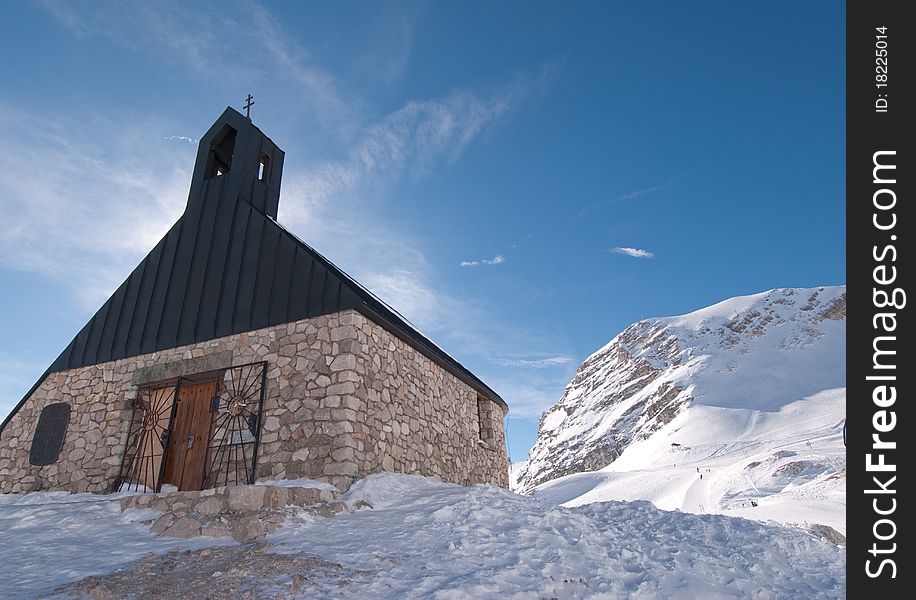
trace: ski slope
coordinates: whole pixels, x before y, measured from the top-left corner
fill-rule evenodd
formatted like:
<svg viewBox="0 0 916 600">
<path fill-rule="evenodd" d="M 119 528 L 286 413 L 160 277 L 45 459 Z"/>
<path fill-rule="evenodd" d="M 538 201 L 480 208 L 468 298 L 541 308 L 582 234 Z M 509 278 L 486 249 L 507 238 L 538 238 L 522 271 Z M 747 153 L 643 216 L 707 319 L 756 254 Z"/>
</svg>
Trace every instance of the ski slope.
<svg viewBox="0 0 916 600">
<path fill-rule="evenodd" d="M 845 449 L 842 443 L 842 416 L 845 412 L 845 388 L 823 392 L 787 405 L 775 413 L 702 406 L 692 407 L 650 438 L 633 444 L 612 464 L 598 471 L 569 475 L 538 486 L 533 492 L 534 497 L 570 507 L 610 500 L 649 500 L 659 508 L 700 513 L 716 513 L 804 526 L 815 524 L 827 525 L 846 535 L 846 506 Z"/>
</svg>

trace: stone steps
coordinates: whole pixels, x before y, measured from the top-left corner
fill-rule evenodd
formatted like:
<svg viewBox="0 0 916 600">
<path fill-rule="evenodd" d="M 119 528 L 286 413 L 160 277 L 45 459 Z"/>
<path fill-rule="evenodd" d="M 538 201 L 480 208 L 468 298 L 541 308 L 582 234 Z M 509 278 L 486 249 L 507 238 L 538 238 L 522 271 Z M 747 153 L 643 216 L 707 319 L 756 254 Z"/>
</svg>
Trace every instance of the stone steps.
<svg viewBox="0 0 916 600">
<path fill-rule="evenodd" d="M 150 509 L 163 513 L 158 519 L 151 521 L 151 531 L 157 535 L 180 538 L 207 537 L 230 537 L 239 542 L 248 543 L 276 530 L 289 518 L 301 518 L 304 509 L 307 514 L 331 517 L 345 510 L 346 505 L 336 500 L 338 492 L 325 489 L 251 485 L 233 485 L 199 491 L 173 492 L 128 496 L 120 500 L 120 510 L 139 509 Z"/>
</svg>

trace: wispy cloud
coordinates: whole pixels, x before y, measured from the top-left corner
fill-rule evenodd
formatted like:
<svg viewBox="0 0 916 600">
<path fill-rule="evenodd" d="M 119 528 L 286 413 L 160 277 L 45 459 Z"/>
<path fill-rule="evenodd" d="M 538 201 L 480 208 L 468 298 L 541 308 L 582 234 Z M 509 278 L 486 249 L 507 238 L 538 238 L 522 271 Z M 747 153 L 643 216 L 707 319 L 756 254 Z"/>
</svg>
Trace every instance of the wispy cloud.
<svg viewBox="0 0 916 600">
<path fill-rule="evenodd" d="M 533 78 L 518 76 L 505 83 L 486 90 L 457 90 L 441 98 L 411 101 L 358 132 L 353 143 L 340 159 L 321 161 L 302 170 L 284 173 L 284 190 L 280 205 L 280 220 L 294 231 L 301 231 L 306 239 L 341 265 L 397 310 L 424 329 L 449 333 L 450 328 L 466 329 L 466 323 L 452 316 L 468 312 L 440 289 L 436 275 L 419 246 L 401 224 L 385 219 L 383 209 L 388 188 L 406 178 L 425 178 L 457 161 L 477 140 L 486 136 L 513 113 L 524 100 L 550 76 L 550 68 Z M 496 265 L 506 261 L 504 255 L 476 261 L 480 264 Z"/>
<path fill-rule="evenodd" d="M 197 139 L 186 136 L 178 136 L 172 135 L 170 136 L 164 136 L 163 139 L 167 141 L 178 141 L 185 142 L 190 144 L 195 145 L 199 144 L 199 140 Z"/>
<path fill-rule="evenodd" d="M 530 359 L 516 358 L 504 358 L 496 359 L 495 362 L 501 366 L 516 367 L 525 367 L 541 369 L 549 367 L 568 364 L 574 362 L 573 357 L 563 356 L 553 356 L 551 357 Z"/>
<path fill-rule="evenodd" d="M 630 192 L 617 198 L 616 201 L 620 202 L 634 199 L 671 187 L 672 183 L 669 182 L 661 185 L 656 185 Z"/>
<path fill-rule="evenodd" d="M 517 249 L 526 244 L 534 238 L 535 238 L 535 234 L 533 233 L 528 234 L 520 241 L 508 244 L 511 249 Z"/>
<path fill-rule="evenodd" d="M 489 259 L 471 260 L 464 260 L 460 261 L 459 266 L 463 268 L 482 266 L 500 265 L 506 262 L 506 258 L 501 255 L 497 255 Z"/>
<path fill-rule="evenodd" d="M 516 418 L 537 421 L 545 410 L 553 405 L 562 397 L 565 386 L 575 374 L 575 366 L 568 364 L 556 367 L 550 371 L 546 369 L 535 371 L 526 370 L 523 377 L 513 377 L 504 371 L 494 374 L 485 380 L 510 403 L 510 418 Z"/>
<path fill-rule="evenodd" d="M 670 188 L 677 184 L 686 173 L 682 173 L 663 183 L 649 186 L 642 188 L 617 196 L 590 204 L 577 211 L 573 216 L 580 217 L 591 212 L 607 206 L 620 203 L 634 200 L 638 198 L 659 192 Z"/>
<path fill-rule="evenodd" d="M 386 88 L 391 88 L 401 80 L 407 67 L 412 50 L 414 34 L 414 25 L 419 13 L 423 10 L 421 6 L 404 3 L 375 3 L 374 8 L 379 12 L 356 50 L 358 54 L 354 61 L 361 80 L 379 83 Z"/>
<path fill-rule="evenodd" d="M 531 85 L 528 79 L 519 77 L 510 83 L 487 92 L 456 91 L 441 99 L 412 101 L 364 130 L 343 159 L 321 162 L 307 169 L 296 184 L 303 190 L 305 203 L 312 206 L 326 204 L 330 199 L 372 188 L 374 192 L 406 175 L 422 178 L 434 167 L 454 163 L 470 144 L 507 116 L 525 97 Z"/>
<path fill-rule="evenodd" d="M 295 231 L 307 232 L 308 241 L 336 260 L 388 303 L 422 328 L 447 333 L 451 327 L 462 330 L 466 324 L 452 318 L 462 312 L 455 300 L 438 290 L 435 276 L 423 253 L 399 223 L 390 222 L 378 211 L 388 187 L 407 177 L 422 178 L 455 162 L 479 138 L 484 136 L 510 114 L 539 83 L 543 75 L 531 80 L 521 76 L 487 91 L 458 90 L 442 98 L 412 101 L 364 129 L 342 159 L 322 161 L 299 172 L 285 172 L 284 194 L 280 206 L 280 219 Z M 504 256 L 488 259 L 494 265 L 504 261 Z"/>
<path fill-rule="evenodd" d="M 613 247 L 609 252 L 621 254 L 636 258 L 643 258 L 650 259 L 654 257 L 654 253 L 650 251 L 643 249 L 631 247 Z"/>
<path fill-rule="evenodd" d="M 59 2 L 52 0 L 37 0 L 48 13 L 77 37 L 103 37 L 118 46 L 157 57 L 169 64 L 187 67 L 225 89 L 254 86 L 291 109 L 310 112 L 330 130 L 345 130 L 348 134 L 358 121 L 357 101 L 343 93 L 338 81 L 315 63 L 308 51 L 295 41 L 266 8 L 251 0 L 226 0 L 216 12 L 211 6 L 168 0 L 153 3 L 106 0 Z"/>
<path fill-rule="evenodd" d="M 164 234 L 181 212 L 186 201 L 194 150 L 190 145 L 178 152 L 153 132 L 167 129 L 168 125 L 150 118 L 142 122 L 85 112 L 74 118 L 46 113 L 35 114 L 8 106 L 0 106 L 7 118 L 0 121 L 0 162 L 6 166 L 0 173 L 0 213 L 6 215 L 0 231 L 0 261 L 8 267 L 40 274 L 70 286 L 82 306 L 91 307 L 105 298 Z"/>
</svg>

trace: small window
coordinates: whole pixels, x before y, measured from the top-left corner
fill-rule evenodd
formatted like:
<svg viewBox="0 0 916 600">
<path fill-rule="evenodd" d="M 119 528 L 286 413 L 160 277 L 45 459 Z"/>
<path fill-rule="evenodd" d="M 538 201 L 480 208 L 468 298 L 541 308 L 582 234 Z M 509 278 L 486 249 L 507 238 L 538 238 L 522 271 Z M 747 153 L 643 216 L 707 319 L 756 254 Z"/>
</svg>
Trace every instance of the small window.
<svg viewBox="0 0 916 600">
<path fill-rule="evenodd" d="M 53 464 L 58 460 L 60 451 L 64 440 L 70 416 L 71 408 L 68 403 L 54 403 L 44 407 L 40 414 L 30 449 L 29 460 L 30 464 L 36 466 L 45 466 Z"/>
<path fill-rule="evenodd" d="M 495 448 L 495 432 L 493 422 L 493 403 L 488 399 L 478 394 L 477 399 L 478 427 L 478 433 L 480 442 L 489 448 Z"/>
<path fill-rule="evenodd" d="M 259 163 L 258 176 L 258 180 L 263 182 L 268 180 L 269 176 L 269 156 L 263 152 L 260 157 Z"/>
<path fill-rule="evenodd" d="M 237 134 L 236 130 L 228 125 L 224 125 L 215 137 L 211 143 L 204 177 L 207 179 L 220 176 L 230 171 L 233 157 Z"/>
</svg>

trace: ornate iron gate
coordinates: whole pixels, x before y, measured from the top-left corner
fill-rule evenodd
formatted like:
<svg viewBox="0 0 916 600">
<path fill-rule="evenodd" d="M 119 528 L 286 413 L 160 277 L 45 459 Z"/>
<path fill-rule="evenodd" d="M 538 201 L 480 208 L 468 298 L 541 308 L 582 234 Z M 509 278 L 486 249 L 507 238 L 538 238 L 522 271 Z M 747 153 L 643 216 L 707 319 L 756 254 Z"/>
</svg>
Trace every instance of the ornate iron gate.
<svg viewBox="0 0 916 600">
<path fill-rule="evenodd" d="M 266 363 L 260 362 L 229 369 L 225 371 L 221 395 L 213 398 L 211 406 L 211 423 L 205 487 L 222 485 L 254 483 L 260 432 L 266 374 Z"/>
<path fill-rule="evenodd" d="M 224 371 L 218 395 L 211 398 L 209 437 L 203 487 L 254 483 L 256 470 L 266 377 L 266 363 L 260 362 L 231 368 Z M 168 458 L 170 434 L 173 430 L 181 380 L 167 385 L 141 387 L 133 404 L 133 413 L 119 478 L 114 491 L 160 491 Z"/>
<path fill-rule="evenodd" d="M 115 491 L 159 491 L 162 483 L 163 469 L 167 457 L 168 439 L 176 406 L 178 383 L 140 388 L 133 404 L 133 412 L 119 479 Z"/>
</svg>

